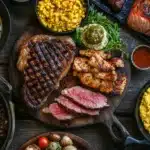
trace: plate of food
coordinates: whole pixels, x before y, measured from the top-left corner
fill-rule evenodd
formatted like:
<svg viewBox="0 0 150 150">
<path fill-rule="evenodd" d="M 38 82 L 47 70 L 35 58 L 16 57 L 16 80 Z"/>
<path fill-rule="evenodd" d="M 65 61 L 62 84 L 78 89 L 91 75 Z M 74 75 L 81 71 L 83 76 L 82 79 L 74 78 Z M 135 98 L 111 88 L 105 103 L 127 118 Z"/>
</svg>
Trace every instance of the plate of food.
<svg viewBox="0 0 150 150">
<path fill-rule="evenodd" d="M 10 32 L 11 23 L 10 22 L 10 17 L 9 12 L 7 8 L 3 2 L 4 1 L 0 0 L 0 49 L 1 51 L 3 47 L 6 42 Z"/>
<path fill-rule="evenodd" d="M 70 133 L 60 132 L 47 132 L 49 133 L 44 133 L 35 137 L 32 138 L 20 147 L 19 150 L 31 150 L 29 149 L 38 150 L 62 150 L 60 149 L 67 150 L 78 150 L 76 149 L 83 150 L 91 150 L 91 146 L 88 143 L 88 142 L 81 138 L 77 136 Z"/>
<path fill-rule="evenodd" d="M 66 36 L 56 36 L 43 31 L 38 25 L 33 25 L 29 26 L 17 41 L 12 52 L 10 60 L 10 80 L 14 90 L 12 91 L 18 100 L 21 96 L 21 101 L 24 102 L 26 110 L 34 117 L 44 123 L 64 128 L 75 127 L 79 127 L 91 124 L 100 123 L 104 123 L 108 128 L 111 134 L 115 140 L 119 140 L 114 133 L 112 128 L 114 125 L 121 130 L 121 135 L 128 134 L 126 130 L 114 115 L 113 113 L 120 103 L 126 92 L 130 80 L 131 74 L 130 65 L 127 59 L 125 59 L 126 52 L 123 48 L 124 44 L 120 38 L 120 33 L 118 24 L 112 22 L 105 16 L 90 7 L 87 19 L 84 21 L 82 26 L 78 27 L 74 33 Z"/>
<path fill-rule="evenodd" d="M 129 31 L 135 35 L 136 37 L 136 35 L 145 41 L 150 44 L 150 23 L 150 4 L 149 0 L 105 0 L 107 1 L 101 0 L 92 0 L 92 2 L 102 10 L 110 15 L 114 18 L 118 20 L 121 24 L 126 26 L 130 28 L 131 29 L 133 29 Z"/>
</svg>

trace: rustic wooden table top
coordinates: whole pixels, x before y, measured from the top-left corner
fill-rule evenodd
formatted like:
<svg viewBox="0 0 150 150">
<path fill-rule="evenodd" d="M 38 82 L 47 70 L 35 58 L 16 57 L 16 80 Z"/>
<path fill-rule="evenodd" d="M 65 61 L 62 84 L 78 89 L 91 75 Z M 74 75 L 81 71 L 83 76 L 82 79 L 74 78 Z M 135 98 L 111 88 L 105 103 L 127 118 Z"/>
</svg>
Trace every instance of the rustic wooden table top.
<svg viewBox="0 0 150 150">
<path fill-rule="evenodd" d="M 23 31 L 28 23 L 30 18 L 35 16 L 34 10 L 31 4 L 15 5 L 10 4 L 9 0 L 5 0 L 5 4 L 6 3 L 10 12 L 12 25 L 12 28 L 9 40 L 8 39 L 7 43 L 4 48 L 0 53 L 0 71 L 1 75 L 8 79 L 8 74 L 9 59 L 10 53 L 16 40 Z M 128 130 L 131 134 L 133 136 L 137 138 L 142 138 L 142 137 L 137 128 L 136 123 L 134 117 L 134 109 L 137 95 L 142 86 L 150 79 L 150 71 L 145 72 L 139 71 L 132 69 L 132 79 L 125 97 L 124 98 L 115 113 L 119 119 Z M 33 136 L 37 135 L 44 132 L 58 130 L 58 129 L 50 126 L 46 126 L 38 121 L 29 116 L 26 111 L 22 109 L 22 107 L 20 103 L 15 104 L 16 118 L 16 129 L 14 137 L 10 150 L 17 150 L 21 144 L 22 144 L 27 140 Z M 92 144 L 93 150 L 110 150 L 115 149 L 115 145 L 112 140 L 107 130 L 103 125 L 98 124 L 81 128 L 62 130 L 73 133 L 82 137 L 86 140 Z M 135 46 L 142 42 L 136 39 L 128 31 L 122 34 L 128 45 L 129 52 L 131 52 Z M 11 76 L 11 71 L 9 73 Z"/>
</svg>

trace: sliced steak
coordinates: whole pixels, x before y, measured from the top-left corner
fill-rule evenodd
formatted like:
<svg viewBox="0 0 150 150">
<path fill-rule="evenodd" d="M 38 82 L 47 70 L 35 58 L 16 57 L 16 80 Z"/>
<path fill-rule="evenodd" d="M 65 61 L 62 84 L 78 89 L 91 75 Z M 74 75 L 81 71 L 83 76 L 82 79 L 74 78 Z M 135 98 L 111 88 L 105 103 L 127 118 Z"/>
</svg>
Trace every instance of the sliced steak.
<svg viewBox="0 0 150 150">
<path fill-rule="evenodd" d="M 108 106 L 107 102 L 107 98 L 103 95 L 99 93 L 93 92 L 84 88 L 83 88 L 79 86 L 76 86 L 68 89 L 64 89 L 61 93 L 63 93 L 61 94 L 70 98 L 75 102 L 86 108 L 93 109 L 98 109 Z"/>
<path fill-rule="evenodd" d="M 49 106 L 49 110 L 53 117 L 57 119 L 58 120 L 63 120 L 61 121 L 66 120 L 70 120 L 74 118 L 74 115 L 73 115 L 65 110 L 65 109 L 58 104 L 56 103 L 54 103 Z"/>
<path fill-rule="evenodd" d="M 70 99 L 62 95 L 60 96 L 56 99 L 56 101 L 70 112 L 72 112 L 80 114 L 84 114 L 93 116 L 98 115 L 99 115 L 99 110 L 95 110 L 87 109 L 83 107 L 80 105 L 79 105 Z"/>
</svg>

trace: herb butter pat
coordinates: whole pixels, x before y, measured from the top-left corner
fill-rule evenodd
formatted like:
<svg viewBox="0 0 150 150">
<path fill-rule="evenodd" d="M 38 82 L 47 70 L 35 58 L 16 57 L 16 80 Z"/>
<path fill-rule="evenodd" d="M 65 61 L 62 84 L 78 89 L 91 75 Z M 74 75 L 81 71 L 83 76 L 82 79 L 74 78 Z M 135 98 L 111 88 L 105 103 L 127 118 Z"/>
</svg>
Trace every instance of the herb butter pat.
<svg viewBox="0 0 150 150">
<path fill-rule="evenodd" d="M 81 39 L 83 44 L 88 48 L 94 49 L 95 50 L 99 50 L 103 48 L 107 45 L 108 41 L 107 32 L 104 27 L 98 24 L 90 24 L 86 26 L 85 26 L 80 30 L 82 30 Z"/>
</svg>

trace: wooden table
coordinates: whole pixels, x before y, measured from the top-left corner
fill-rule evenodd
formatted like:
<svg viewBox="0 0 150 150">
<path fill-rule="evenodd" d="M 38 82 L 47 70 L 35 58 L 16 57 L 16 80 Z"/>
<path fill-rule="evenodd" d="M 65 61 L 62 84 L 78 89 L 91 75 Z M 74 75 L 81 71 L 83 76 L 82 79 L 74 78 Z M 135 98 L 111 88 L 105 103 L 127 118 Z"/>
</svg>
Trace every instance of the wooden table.
<svg viewBox="0 0 150 150">
<path fill-rule="evenodd" d="M 132 72 L 132 79 L 125 97 L 124 98 L 115 113 L 119 119 L 121 121 L 131 134 L 133 136 L 137 138 L 142 138 L 142 137 L 137 128 L 136 123 L 134 117 L 134 109 L 137 95 L 142 86 L 150 79 L 150 71 L 145 72 L 139 71 L 137 71 L 133 69 Z M 1 50 L 0 57 L 0 71 L 1 75 L 8 79 L 8 74 L 9 56 L 13 46 L 16 40 L 22 32 L 24 28 L 28 23 L 30 18 L 35 17 L 34 9 L 33 8 L 31 4 L 25 5 L 13 5 L 9 3 L 9 0 L 4 0 L 7 5 L 9 9 L 11 16 L 12 25 L 12 29 L 9 40 L 7 42 L 2 52 Z M 58 129 L 50 126 L 46 126 L 38 121 L 29 116 L 26 111 L 22 109 L 22 107 L 20 103 L 19 103 L 15 105 L 16 107 L 16 129 L 14 137 L 14 139 L 10 148 L 10 150 L 17 150 L 21 144 L 22 144 L 31 137 L 41 133 L 44 132 L 57 130 Z M 93 150 L 112 150 L 115 146 L 107 130 L 103 125 L 97 124 L 98 125 L 94 125 L 81 128 L 64 130 L 73 133 L 82 137 L 86 140 L 92 144 Z M 127 32 L 122 34 L 126 40 L 126 43 L 128 43 L 128 48 L 129 52 L 131 52 L 135 46 L 143 42 L 141 42 Z M 9 72 L 10 74 L 11 76 L 11 72 Z"/>
</svg>

